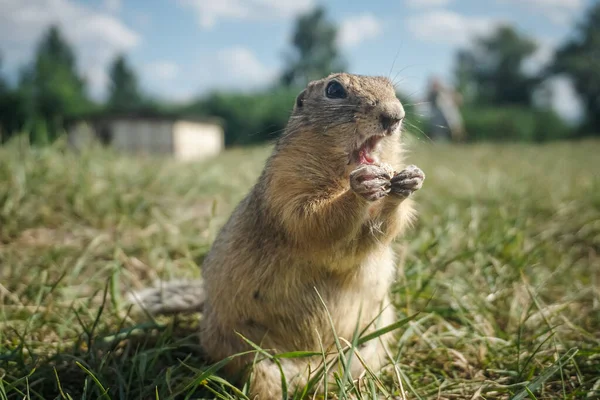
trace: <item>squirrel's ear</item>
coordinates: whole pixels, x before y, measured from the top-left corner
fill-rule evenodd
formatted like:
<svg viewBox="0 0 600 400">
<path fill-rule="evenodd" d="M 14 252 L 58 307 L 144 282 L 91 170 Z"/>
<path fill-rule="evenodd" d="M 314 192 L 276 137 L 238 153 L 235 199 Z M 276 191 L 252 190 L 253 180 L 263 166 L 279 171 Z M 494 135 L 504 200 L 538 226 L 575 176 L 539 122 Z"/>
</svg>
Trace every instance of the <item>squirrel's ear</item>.
<svg viewBox="0 0 600 400">
<path fill-rule="evenodd" d="M 296 98 L 295 104 L 295 108 L 301 108 L 303 107 L 305 98 L 307 93 L 307 89 L 304 89 Z"/>
</svg>

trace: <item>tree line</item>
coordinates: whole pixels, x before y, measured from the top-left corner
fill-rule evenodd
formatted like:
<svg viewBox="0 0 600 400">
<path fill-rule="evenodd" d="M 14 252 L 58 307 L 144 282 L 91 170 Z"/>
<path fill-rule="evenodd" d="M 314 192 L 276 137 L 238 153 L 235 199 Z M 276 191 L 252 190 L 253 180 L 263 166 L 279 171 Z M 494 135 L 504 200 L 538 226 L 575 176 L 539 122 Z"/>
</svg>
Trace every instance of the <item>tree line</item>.
<svg viewBox="0 0 600 400">
<path fill-rule="evenodd" d="M 289 51 L 285 56 L 286 65 L 278 81 L 263 90 L 252 93 L 211 92 L 183 106 L 176 107 L 144 94 L 137 75 L 124 54 L 118 55 L 110 65 L 108 73 L 110 81 L 106 100 L 102 103 L 93 102 L 88 95 L 86 80 L 78 73 L 75 53 L 56 26 L 51 27 L 40 40 L 32 60 L 21 69 L 17 83 L 11 85 L 0 75 L 0 142 L 17 133 L 26 132 L 35 143 L 48 143 L 62 134 L 69 119 L 91 113 L 152 111 L 156 113 L 165 112 L 187 115 L 218 117 L 225 123 L 226 145 L 243 145 L 272 139 L 278 135 L 286 124 L 295 96 L 308 81 L 322 77 L 332 72 L 347 70 L 347 64 L 337 45 L 337 26 L 328 19 L 325 8 L 317 8 L 296 19 Z M 600 135 L 600 1 L 589 8 L 574 29 L 573 33 L 557 50 L 548 65 L 538 71 L 528 72 L 524 66 L 537 50 L 537 43 L 508 24 L 499 27 L 490 35 L 473 39 L 468 47 L 457 51 L 455 59 L 454 84 L 464 100 L 462 109 L 469 140 L 545 140 L 587 134 Z M 584 105 L 584 121 L 575 128 L 566 125 L 547 104 L 536 102 L 533 94 L 542 91 L 547 80 L 560 75 L 569 76 Z M 411 125 L 426 135 L 425 125 L 416 114 L 409 114 Z M 404 94 L 398 93 L 401 98 L 410 102 Z"/>
<path fill-rule="evenodd" d="M 455 83 L 464 100 L 463 110 L 466 127 L 471 139 L 518 140 L 531 140 L 535 141 L 591 135 L 600 136 L 600 2 L 596 2 L 587 10 L 570 35 L 556 50 L 547 64 L 535 72 L 527 71 L 526 65 L 539 47 L 536 42 L 509 25 L 499 26 L 492 35 L 475 38 L 468 48 L 459 50 L 456 55 L 455 66 Z M 548 98 L 548 81 L 559 76 L 570 78 L 583 105 L 583 121 L 576 127 L 566 125 L 551 108 L 547 101 L 542 102 L 536 101 L 535 94 Z M 557 103 L 560 108 L 565 102 L 560 97 Z"/>
<path fill-rule="evenodd" d="M 4 141 L 13 135 L 23 132 L 30 134 L 32 141 L 39 144 L 45 144 L 55 139 L 64 132 L 65 123 L 70 118 L 86 114 L 105 110 L 126 111 L 136 110 L 145 107 L 154 107 L 155 103 L 144 97 L 140 91 L 136 74 L 128 64 L 124 55 L 117 56 L 110 67 L 110 85 L 107 99 L 104 104 L 98 104 L 92 101 L 87 92 L 87 81 L 78 73 L 75 53 L 57 26 L 51 26 L 39 42 L 32 61 L 21 69 L 16 85 L 11 86 L 0 75 L 0 138 Z"/>
</svg>

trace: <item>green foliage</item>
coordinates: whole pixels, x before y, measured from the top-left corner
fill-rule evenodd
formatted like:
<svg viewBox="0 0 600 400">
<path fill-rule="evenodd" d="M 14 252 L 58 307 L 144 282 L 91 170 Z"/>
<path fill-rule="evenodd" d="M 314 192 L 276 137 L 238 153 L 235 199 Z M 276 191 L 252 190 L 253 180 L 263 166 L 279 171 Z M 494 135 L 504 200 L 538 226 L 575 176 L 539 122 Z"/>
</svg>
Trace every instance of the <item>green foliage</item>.
<svg viewBox="0 0 600 400">
<path fill-rule="evenodd" d="M 23 124 L 27 117 L 26 109 L 24 99 L 16 89 L 10 87 L 1 74 L 0 76 L 0 144 L 9 138 L 13 132 L 19 131 L 23 128 Z M 2 59 L 0 55 L 0 73 L 1 73 Z"/>
<path fill-rule="evenodd" d="M 125 55 L 118 55 L 109 68 L 110 83 L 108 100 L 106 105 L 109 110 L 116 111 L 130 111 L 139 109 L 142 105 L 142 96 L 138 84 L 138 80 L 134 70 L 128 65 Z"/>
<path fill-rule="evenodd" d="M 324 77 L 333 72 L 340 72 L 345 69 L 345 64 L 341 57 L 336 43 L 337 33 L 337 27 L 326 19 L 325 8 L 319 7 L 301 16 L 297 19 L 292 40 L 293 51 L 287 56 L 286 65 L 281 80 L 284 85 L 303 87 L 310 81 Z"/>
<path fill-rule="evenodd" d="M 286 125 L 298 91 L 293 88 L 285 88 L 281 87 L 261 92 L 248 94 L 238 93 L 214 93 L 194 103 L 185 110 L 188 113 L 205 116 L 219 117 L 224 122 L 225 136 L 225 142 L 227 146 L 234 146 L 250 144 L 273 140 L 282 132 Z"/>
<path fill-rule="evenodd" d="M 1 143 L 9 139 L 14 133 L 22 130 L 24 123 L 27 119 L 27 113 L 24 100 L 18 91 L 10 89 L 0 94 L 0 143 Z"/>
<path fill-rule="evenodd" d="M 497 107 L 475 106 L 468 106 L 463 109 L 463 114 L 468 140 L 473 141 L 489 140 L 494 141 L 545 141 L 555 139 L 564 139 L 570 137 L 573 130 L 554 112 L 550 110 L 537 110 L 529 108 L 512 106 Z"/>
<path fill-rule="evenodd" d="M 0 75 L 0 96 L 4 95 L 8 90 L 9 88 L 7 83 L 5 79 L 2 75 Z M 0 73 L 1 73 L 2 67 L 2 63 L 3 59 L 2 58 L 2 54 L 0 54 Z"/>
<path fill-rule="evenodd" d="M 531 94 L 539 82 L 538 78 L 526 75 L 523 71 L 523 64 L 535 51 L 537 46 L 534 41 L 520 33 L 510 26 L 506 25 L 499 27 L 490 37 L 480 37 L 475 39 L 470 49 L 462 50 L 457 53 L 456 60 L 456 79 L 458 87 L 467 101 L 497 105 L 516 104 L 527 105 L 531 103 Z"/>
<path fill-rule="evenodd" d="M 600 2 L 596 2 L 588 11 L 583 19 L 576 27 L 576 34 L 568 41 L 560 47 L 556 54 L 552 71 L 556 73 L 564 73 L 572 78 L 576 90 L 583 100 L 586 114 L 586 124 L 584 129 L 593 134 L 600 135 Z"/>
<path fill-rule="evenodd" d="M 0 122 L 7 137 L 22 129 L 26 129 L 30 134 L 32 141 L 46 143 L 53 140 L 62 132 L 64 120 L 72 115 L 85 112 L 91 109 L 92 105 L 86 94 L 84 80 L 77 74 L 75 56 L 70 46 L 65 40 L 57 27 L 51 27 L 43 37 L 38 45 L 34 60 L 22 70 L 18 87 L 7 91 L 0 98 Z"/>
<path fill-rule="evenodd" d="M 545 73 L 541 72 L 536 75 L 530 75 L 524 72 L 524 63 L 536 50 L 536 43 L 510 26 L 500 26 L 492 36 L 476 38 L 470 49 L 457 52 L 455 75 L 458 88 L 463 97 L 465 104 L 462 110 L 468 140 L 473 141 L 483 140 L 504 141 L 542 141 L 572 137 L 575 129 L 569 126 L 553 111 L 547 108 L 533 106 L 533 94 L 545 77 Z"/>
<path fill-rule="evenodd" d="M 35 59 L 30 71 L 24 74 L 21 85 L 33 108 L 33 114 L 45 120 L 54 136 L 56 136 L 64 118 L 69 115 L 82 112 L 89 108 L 90 104 L 86 96 L 84 81 L 79 76 L 76 70 L 75 57 L 72 50 L 61 34 L 57 27 L 51 27 L 39 44 Z"/>
</svg>

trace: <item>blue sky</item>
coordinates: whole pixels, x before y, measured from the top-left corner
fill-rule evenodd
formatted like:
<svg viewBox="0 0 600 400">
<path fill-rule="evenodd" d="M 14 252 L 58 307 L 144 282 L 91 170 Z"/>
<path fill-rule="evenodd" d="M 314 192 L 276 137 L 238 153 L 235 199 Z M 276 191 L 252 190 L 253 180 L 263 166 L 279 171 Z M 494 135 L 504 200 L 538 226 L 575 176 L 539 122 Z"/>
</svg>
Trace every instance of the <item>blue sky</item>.
<svg viewBox="0 0 600 400">
<path fill-rule="evenodd" d="M 378 1 L 320 0 L 0 0 L 0 52 L 3 57 L 3 73 L 13 78 L 20 65 L 29 60 L 40 34 L 52 23 L 59 24 L 79 55 L 79 68 L 86 77 L 93 97 L 102 99 L 106 91 L 108 65 L 117 53 L 125 52 L 140 76 L 143 87 L 149 93 L 175 101 L 185 101 L 214 89 L 250 90 L 259 88 L 275 80 L 283 66 L 283 56 L 288 47 L 295 17 L 318 4 L 326 5 L 329 17 L 340 27 L 339 43 L 353 73 L 397 76 L 401 90 L 421 97 L 428 77 L 433 73 L 450 80 L 455 50 L 467 44 L 472 35 L 486 35 L 500 23 L 510 22 L 539 42 L 540 48 L 527 67 L 535 70 L 547 62 L 554 48 L 572 32 L 573 24 L 594 0 L 382 0 Z M 557 100 L 572 99 L 573 94 L 567 79 L 557 79 L 552 85 Z M 563 100 L 559 111 L 570 118 L 577 114 L 577 102 Z"/>
</svg>

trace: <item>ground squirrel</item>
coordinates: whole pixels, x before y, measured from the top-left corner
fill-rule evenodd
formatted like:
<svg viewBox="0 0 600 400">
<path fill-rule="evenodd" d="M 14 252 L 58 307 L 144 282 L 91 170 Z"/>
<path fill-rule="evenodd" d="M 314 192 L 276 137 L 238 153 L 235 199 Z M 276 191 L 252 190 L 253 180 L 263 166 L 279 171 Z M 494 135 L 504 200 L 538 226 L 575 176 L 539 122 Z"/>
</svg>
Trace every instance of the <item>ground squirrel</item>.
<svg viewBox="0 0 600 400">
<path fill-rule="evenodd" d="M 394 312 L 388 298 L 388 289 L 393 280 L 394 264 L 391 242 L 414 216 L 409 194 L 422 187 L 424 173 L 415 166 L 402 167 L 401 127 L 405 112 L 395 93 L 394 85 L 386 78 L 338 73 L 310 83 L 298 96 L 285 131 L 278 140 L 256 184 L 235 210 L 218 235 L 202 266 L 202 281 L 165 283 L 162 287 L 147 289 L 134 295 L 135 300 L 151 313 L 202 311 L 201 346 L 213 362 L 251 348 L 237 333 L 266 348 L 279 352 L 331 350 L 334 339 L 328 313 L 338 336 L 351 341 L 356 328 L 372 330 L 394 322 Z M 254 364 L 255 354 L 236 358 L 226 366 L 226 373 L 235 374 L 250 370 L 250 393 L 260 399 L 282 398 L 280 369 L 268 359 Z M 303 387 L 322 358 L 280 359 L 290 392 Z M 378 370 L 385 361 L 383 346 L 390 337 L 386 336 L 361 346 L 360 355 L 371 368 Z M 351 370 L 355 378 L 363 367 L 355 358 Z"/>
</svg>

